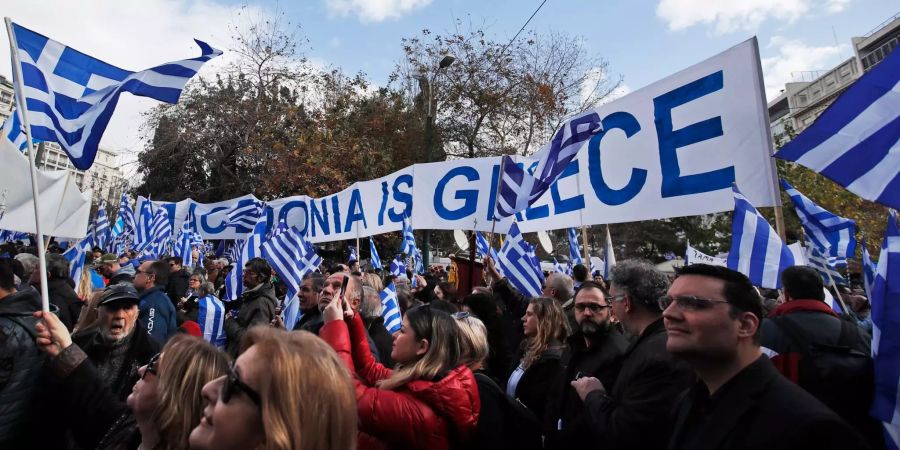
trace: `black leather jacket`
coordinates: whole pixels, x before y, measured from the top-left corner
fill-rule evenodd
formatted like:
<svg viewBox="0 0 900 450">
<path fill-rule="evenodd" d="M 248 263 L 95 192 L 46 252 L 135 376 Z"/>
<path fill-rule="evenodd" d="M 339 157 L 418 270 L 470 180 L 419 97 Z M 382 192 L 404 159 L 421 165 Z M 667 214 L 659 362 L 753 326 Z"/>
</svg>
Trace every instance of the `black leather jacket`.
<svg viewBox="0 0 900 450">
<path fill-rule="evenodd" d="M 32 317 L 33 312 L 41 309 L 40 295 L 35 289 L 29 288 L 0 299 L 0 448 L 23 448 L 30 438 L 27 434 L 31 420 L 35 415 L 33 409 L 36 405 L 33 397 L 38 394 L 39 375 L 47 356 L 37 347 L 34 338 L 36 319 Z"/>
</svg>

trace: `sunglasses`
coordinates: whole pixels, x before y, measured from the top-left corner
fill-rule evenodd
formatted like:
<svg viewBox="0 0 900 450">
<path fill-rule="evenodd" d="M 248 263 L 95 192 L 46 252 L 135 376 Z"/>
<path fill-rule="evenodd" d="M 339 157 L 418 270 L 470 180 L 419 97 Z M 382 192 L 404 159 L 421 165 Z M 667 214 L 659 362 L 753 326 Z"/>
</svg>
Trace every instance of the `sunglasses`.
<svg viewBox="0 0 900 450">
<path fill-rule="evenodd" d="M 606 308 L 610 308 L 610 305 L 602 305 L 594 303 L 577 303 L 573 306 L 578 312 L 582 312 L 586 309 L 590 309 L 592 313 L 597 313 Z"/>
<path fill-rule="evenodd" d="M 157 367 L 159 359 L 160 359 L 161 353 L 158 353 L 152 357 L 151 357 L 147 364 L 144 372 L 141 378 L 142 380 L 146 377 L 147 373 L 151 373 L 155 376 L 158 376 Z"/>
<path fill-rule="evenodd" d="M 711 308 L 718 303 L 730 303 L 724 300 L 717 300 L 709 299 L 693 296 L 678 296 L 674 297 L 668 296 L 663 296 L 658 299 L 658 304 L 661 310 L 666 310 L 673 302 L 681 309 L 687 311 L 692 311 L 703 310 Z"/>
<path fill-rule="evenodd" d="M 222 390 L 221 397 L 222 401 L 227 404 L 235 393 L 243 392 L 249 399 L 259 407 L 261 407 L 261 397 L 258 393 L 243 382 L 235 369 L 235 363 L 232 363 L 229 367 L 227 378 Z"/>
</svg>

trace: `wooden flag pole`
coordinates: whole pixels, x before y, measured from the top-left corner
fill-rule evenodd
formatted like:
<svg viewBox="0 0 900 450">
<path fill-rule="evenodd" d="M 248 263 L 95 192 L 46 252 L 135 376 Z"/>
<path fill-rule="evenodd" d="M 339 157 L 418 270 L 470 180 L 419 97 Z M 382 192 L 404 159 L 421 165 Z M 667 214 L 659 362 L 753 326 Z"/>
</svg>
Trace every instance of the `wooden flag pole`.
<svg viewBox="0 0 900 450">
<path fill-rule="evenodd" d="M 587 227 L 583 225 L 579 228 L 581 228 L 581 233 L 583 245 L 583 257 L 585 262 L 585 266 L 590 270 L 591 264 L 588 247 Z"/>
<path fill-rule="evenodd" d="M 499 204 L 500 188 L 502 183 L 503 171 L 505 160 L 501 155 L 501 163 L 499 168 L 499 172 L 498 181 L 495 193 L 495 198 L 494 209 L 492 215 L 492 224 L 491 231 L 489 236 L 488 241 L 489 248 L 492 248 L 493 242 L 493 238 L 495 230 L 497 219 L 497 205 Z"/>
</svg>

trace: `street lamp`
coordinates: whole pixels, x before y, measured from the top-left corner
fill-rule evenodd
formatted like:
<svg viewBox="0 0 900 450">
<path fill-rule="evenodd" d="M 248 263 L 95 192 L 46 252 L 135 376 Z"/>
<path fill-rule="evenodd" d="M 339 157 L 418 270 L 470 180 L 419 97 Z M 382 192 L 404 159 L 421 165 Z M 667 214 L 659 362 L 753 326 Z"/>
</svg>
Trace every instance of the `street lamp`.
<svg viewBox="0 0 900 450">
<path fill-rule="evenodd" d="M 450 54 L 445 54 L 439 62 L 436 70 L 434 70 L 430 78 L 423 73 L 410 76 L 419 82 L 421 92 L 427 92 L 426 120 L 425 127 L 425 158 L 427 163 L 432 162 L 433 132 L 436 105 L 434 105 L 433 86 L 437 76 L 441 70 L 447 68 L 455 62 L 456 58 Z M 430 262 L 430 230 L 425 229 L 424 234 L 423 257 L 423 265 L 427 268 Z"/>
</svg>

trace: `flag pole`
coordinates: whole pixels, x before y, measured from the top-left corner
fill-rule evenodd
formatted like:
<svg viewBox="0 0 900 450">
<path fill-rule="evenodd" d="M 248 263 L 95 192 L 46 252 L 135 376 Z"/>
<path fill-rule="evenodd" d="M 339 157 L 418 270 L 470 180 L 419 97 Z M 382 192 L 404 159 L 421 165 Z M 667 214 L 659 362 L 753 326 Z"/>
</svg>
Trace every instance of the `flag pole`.
<svg viewBox="0 0 900 450">
<path fill-rule="evenodd" d="M 25 130 L 28 149 L 28 153 L 35 220 L 35 231 L 38 249 L 44 249 L 44 241 L 41 228 L 40 215 L 39 189 L 37 179 L 37 171 L 35 165 L 35 151 L 32 141 L 30 126 L 26 112 L 26 104 L 24 100 L 24 87 L 22 83 L 22 72 L 17 50 L 17 44 L 10 17 L 4 17 L 8 34 L 13 68 L 17 106 L 16 112 Z M 49 313 L 49 302 L 46 257 L 45 251 L 38 251 L 39 262 L 42 312 Z"/>
<path fill-rule="evenodd" d="M 583 245 L 583 251 L 584 259 L 586 267 L 590 270 L 591 264 L 588 247 L 588 239 L 587 235 L 586 226 L 582 225 L 581 227 L 581 233 Z"/>
<path fill-rule="evenodd" d="M 495 193 L 495 199 L 494 208 L 492 216 L 492 225 L 490 234 L 488 240 L 488 245 L 490 249 L 493 244 L 493 237 L 497 220 L 497 206 L 499 203 L 500 188 L 502 184 L 503 170 L 505 161 L 502 155 L 501 158 L 501 163 L 499 168 L 499 172 L 498 181 Z M 477 230 L 473 230 L 474 233 Z"/>
</svg>

